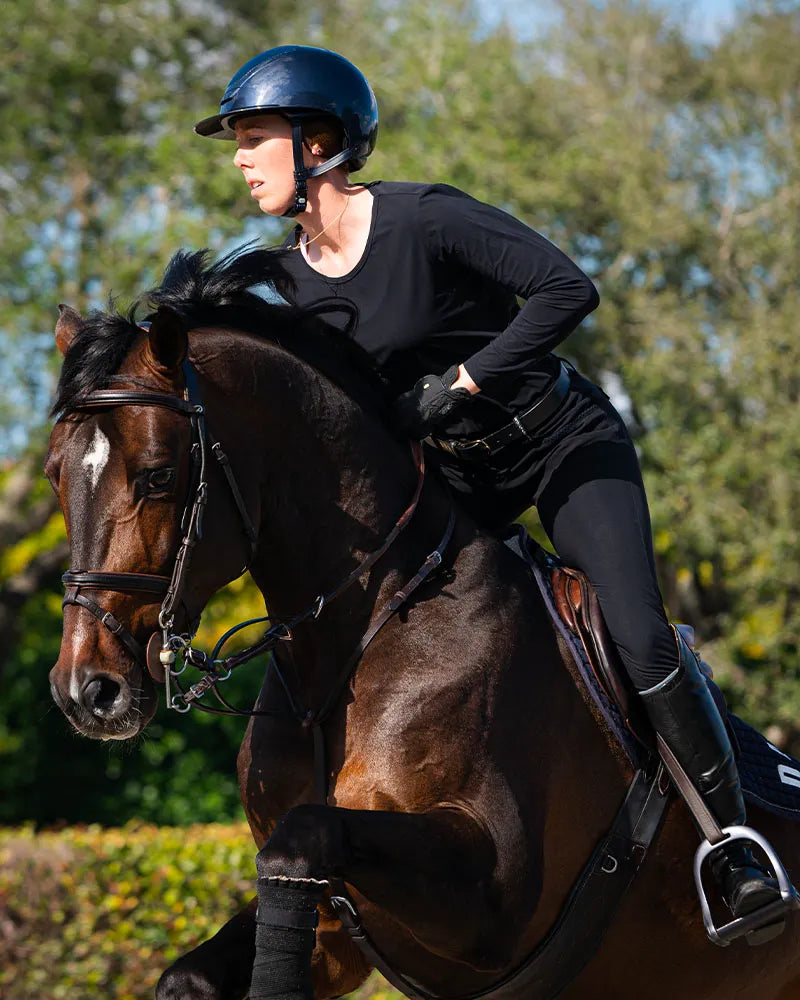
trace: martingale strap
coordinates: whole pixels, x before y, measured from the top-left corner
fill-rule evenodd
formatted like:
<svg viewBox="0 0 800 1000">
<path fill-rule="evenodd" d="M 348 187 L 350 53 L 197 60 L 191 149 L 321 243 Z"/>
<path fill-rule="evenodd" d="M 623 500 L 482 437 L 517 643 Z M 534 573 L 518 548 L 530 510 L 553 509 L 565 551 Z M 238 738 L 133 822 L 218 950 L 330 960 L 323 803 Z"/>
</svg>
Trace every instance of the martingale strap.
<svg viewBox="0 0 800 1000">
<path fill-rule="evenodd" d="M 635 774 L 622 805 L 608 834 L 601 840 L 575 883 L 553 927 L 531 955 L 513 972 L 501 982 L 460 1000 L 554 1000 L 580 973 L 600 946 L 617 910 L 642 864 L 662 819 L 669 798 L 663 782 L 663 768 L 660 764 L 650 775 L 639 769 Z M 331 903 L 335 913 L 365 957 L 393 986 L 412 1000 L 439 1000 L 435 995 L 427 992 L 417 983 L 393 969 L 366 933 L 355 905 L 343 881 L 332 880 Z"/>
</svg>

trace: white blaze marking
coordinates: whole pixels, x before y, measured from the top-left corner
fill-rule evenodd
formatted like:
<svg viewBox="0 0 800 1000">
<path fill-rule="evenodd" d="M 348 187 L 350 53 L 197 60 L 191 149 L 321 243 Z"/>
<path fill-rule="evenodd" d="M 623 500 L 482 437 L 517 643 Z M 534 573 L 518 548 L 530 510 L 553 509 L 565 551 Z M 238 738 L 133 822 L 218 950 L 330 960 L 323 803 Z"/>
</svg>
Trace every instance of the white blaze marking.
<svg viewBox="0 0 800 1000">
<path fill-rule="evenodd" d="M 108 461 L 110 450 L 110 444 L 108 438 L 98 427 L 95 432 L 91 447 L 82 460 L 82 465 L 91 469 L 91 482 L 92 490 L 96 489 L 100 477 Z"/>
<path fill-rule="evenodd" d="M 80 700 L 80 686 L 78 681 L 76 668 L 73 666 L 70 676 L 70 686 L 69 693 L 73 702 L 78 703 Z"/>
</svg>

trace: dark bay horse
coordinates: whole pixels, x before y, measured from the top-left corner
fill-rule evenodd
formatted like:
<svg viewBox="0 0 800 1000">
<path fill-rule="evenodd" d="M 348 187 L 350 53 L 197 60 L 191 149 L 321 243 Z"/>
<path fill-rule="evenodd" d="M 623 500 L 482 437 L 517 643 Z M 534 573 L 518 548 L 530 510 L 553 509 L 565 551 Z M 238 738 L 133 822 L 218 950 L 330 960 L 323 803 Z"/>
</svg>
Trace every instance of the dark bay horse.
<svg viewBox="0 0 800 1000">
<path fill-rule="evenodd" d="M 237 762 L 242 800 L 262 861 L 290 877 L 346 880 L 371 936 L 394 967 L 437 995 L 455 997 L 486 991 L 523 961 L 555 921 L 570 888 L 622 802 L 630 774 L 576 686 L 560 639 L 519 561 L 459 512 L 441 573 L 427 581 L 371 642 L 327 721 L 328 787 L 326 804 L 315 802 L 313 738 L 287 711 L 285 692 L 268 671 L 255 707 L 272 713 L 251 718 Z M 187 623 L 247 562 L 274 618 L 288 618 L 345 579 L 386 538 L 414 492 L 417 475 L 409 448 L 386 427 L 378 394 L 317 318 L 254 297 L 247 286 L 280 275 L 272 256 L 257 250 L 209 269 L 201 255 L 178 255 L 152 300 L 158 308 L 147 331 L 128 318 L 103 314 L 85 320 L 63 307 L 55 338 L 65 357 L 46 471 L 60 499 L 69 533 L 74 570 L 169 575 L 179 547 L 181 514 L 191 490 L 190 427 L 185 415 L 167 407 L 128 404 L 82 411 L 80 398 L 103 386 L 184 395 L 184 357 L 190 357 L 214 436 L 223 444 L 258 539 L 253 554 L 220 465 L 210 463 L 203 535 L 193 555 L 181 606 Z M 562 996 L 584 1000 L 757 998 L 795 1000 L 800 996 L 800 921 L 790 921 L 783 936 L 759 948 L 714 948 L 705 937 L 690 868 L 698 835 L 678 800 L 598 952 Z M 308 705 L 318 706 L 380 608 L 409 580 L 443 535 L 451 500 L 435 476 L 427 476 L 414 517 L 385 554 L 335 601 L 294 629 L 278 658 L 295 673 Z M 54 698 L 77 730 L 92 738 L 128 739 L 144 729 L 156 708 L 156 687 L 141 663 L 95 615 L 75 603 L 65 606 L 63 642 L 51 679 Z M 254 953 L 253 904 L 161 976 L 158 1000 L 233 1000 L 247 993 Z M 314 995 L 333 998 L 356 988 L 371 971 L 323 897 L 313 960 Z M 95 587 L 91 597 L 142 646 L 157 631 L 161 594 Z M 792 825 L 753 808 L 750 821 L 770 839 L 791 872 L 800 872 L 800 842 Z"/>
</svg>

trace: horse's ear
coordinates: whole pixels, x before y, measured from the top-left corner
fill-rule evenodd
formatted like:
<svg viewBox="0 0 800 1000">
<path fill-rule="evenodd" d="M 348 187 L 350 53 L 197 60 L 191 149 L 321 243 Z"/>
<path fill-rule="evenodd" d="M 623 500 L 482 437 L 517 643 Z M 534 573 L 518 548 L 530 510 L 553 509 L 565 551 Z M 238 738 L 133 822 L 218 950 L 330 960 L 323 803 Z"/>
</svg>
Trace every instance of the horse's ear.
<svg viewBox="0 0 800 1000">
<path fill-rule="evenodd" d="M 188 348 L 188 340 L 183 321 L 175 311 L 161 305 L 151 319 L 148 330 L 149 350 L 156 367 L 172 373 L 180 366 L 186 357 Z"/>
<path fill-rule="evenodd" d="M 82 318 L 78 312 L 65 304 L 58 304 L 59 316 L 55 329 L 55 342 L 62 355 L 66 355 L 82 322 Z"/>
</svg>

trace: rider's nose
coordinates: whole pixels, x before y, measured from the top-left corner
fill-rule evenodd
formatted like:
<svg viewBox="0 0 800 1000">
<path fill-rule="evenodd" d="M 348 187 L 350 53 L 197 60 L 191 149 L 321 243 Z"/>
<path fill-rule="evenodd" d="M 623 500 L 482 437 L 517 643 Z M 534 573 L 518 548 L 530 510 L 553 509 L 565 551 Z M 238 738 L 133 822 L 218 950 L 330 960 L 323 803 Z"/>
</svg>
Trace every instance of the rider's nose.
<svg viewBox="0 0 800 1000">
<path fill-rule="evenodd" d="M 88 713 L 98 719 L 107 720 L 115 718 L 123 714 L 128 708 L 130 704 L 130 692 L 127 684 L 120 678 L 115 678 L 107 674 L 96 674 L 82 686 L 80 693 L 80 704 Z"/>
</svg>

